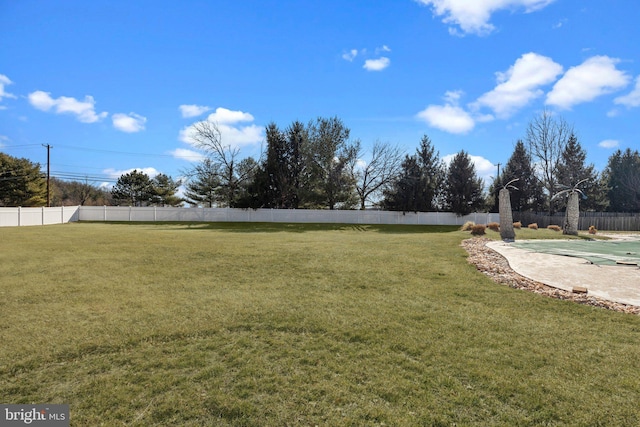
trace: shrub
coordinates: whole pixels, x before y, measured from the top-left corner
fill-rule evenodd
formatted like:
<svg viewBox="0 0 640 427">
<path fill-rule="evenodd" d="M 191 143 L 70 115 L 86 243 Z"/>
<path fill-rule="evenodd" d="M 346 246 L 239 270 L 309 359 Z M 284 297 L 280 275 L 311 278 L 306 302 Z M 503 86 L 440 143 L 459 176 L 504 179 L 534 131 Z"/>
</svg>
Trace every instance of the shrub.
<svg viewBox="0 0 640 427">
<path fill-rule="evenodd" d="M 561 227 L 557 225 L 550 225 L 546 228 L 557 232 L 559 232 L 561 231 Z"/>
<path fill-rule="evenodd" d="M 461 226 L 460 230 L 463 231 L 471 231 L 473 226 L 477 225 L 472 221 L 467 221 Z"/>
<path fill-rule="evenodd" d="M 487 224 L 487 228 L 488 228 L 494 231 L 499 232 L 499 223 L 495 222 L 490 222 L 492 223 Z"/>
<path fill-rule="evenodd" d="M 522 223 L 518 221 L 513 223 L 513 227 L 516 229 L 521 229 L 522 225 Z"/>
<path fill-rule="evenodd" d="M 486 231 L 485 233 L 486 228 L 485 225 L 479 224 L 475 225 L 474 224 L 471 228 L 471 234 L 475 236 L 485 235 Z"/>
<path fill-rule="evenodd" d="M 591 225 L 588 230 L 589 234 L 591 234 L 595 235 L 597 232 L 597 228 L 596 230 L 595 226 Z"/>
<path fill-rule="evenodd" d="M 537 230 L 538 228 L 538 227 L 537 223 L 532 223 L 528 225 L 528 228 L 533 230 Z"/>
</svg>

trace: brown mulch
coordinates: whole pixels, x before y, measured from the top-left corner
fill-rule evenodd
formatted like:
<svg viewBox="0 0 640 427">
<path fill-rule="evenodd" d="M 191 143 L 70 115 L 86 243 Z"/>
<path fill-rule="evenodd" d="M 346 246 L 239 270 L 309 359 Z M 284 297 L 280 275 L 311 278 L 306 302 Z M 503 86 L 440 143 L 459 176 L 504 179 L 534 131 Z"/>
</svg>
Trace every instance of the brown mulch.
<svg viewBox="0 0 640 427">
<path fill-rule="evenodd" d="M 613 302 L 585 294 L 577 293 L 561 290 L 527 278 L 516 273 L 509 265 L 507 260 L 497 252 L 485 245 L 492 240 L 486 238 L 474 237 L 463 241 L 462 245 L 469 255 L 468 262 L 476 266 L 476 268 L 498 283 L 507 285 L 512 288 L 528 291 L 554 298 L 572 301 L 578 303 L 636 315 L 640 315 L 640 307 Z"/>
</svg>

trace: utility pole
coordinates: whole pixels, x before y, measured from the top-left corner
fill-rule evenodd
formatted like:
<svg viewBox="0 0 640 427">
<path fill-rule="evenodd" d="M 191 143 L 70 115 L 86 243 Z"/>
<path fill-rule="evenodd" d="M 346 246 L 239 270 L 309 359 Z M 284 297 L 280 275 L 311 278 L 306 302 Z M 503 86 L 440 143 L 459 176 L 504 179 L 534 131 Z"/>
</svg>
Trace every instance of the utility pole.
<svg viewBox="0 0 640 427">
<path fill-rule="evenodd" d="M 500 178 L 500 167 L 501 163 L 497 163 L 497 177 L 499 181 Z"/>
<path fill-rule="evenodd" d="M 52 147 L 48 144 L 41 144 L 44 145 L 42 146 L 47 148 L 47 207 L 51 207 L 50 200 L 50 150 Z"/>
</svg>

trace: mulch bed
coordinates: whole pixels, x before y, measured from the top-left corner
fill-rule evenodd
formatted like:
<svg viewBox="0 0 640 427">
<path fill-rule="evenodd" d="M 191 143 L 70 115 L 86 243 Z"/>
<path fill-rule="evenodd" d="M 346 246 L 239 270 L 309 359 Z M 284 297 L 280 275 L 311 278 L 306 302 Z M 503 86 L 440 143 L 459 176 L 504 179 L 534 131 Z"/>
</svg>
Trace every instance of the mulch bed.
<svg viewBox="0 0 640 427">
<path fill-rule="evenodd" d="M 485 245 L 492 240 L 487 238 L 475 237 L 463 241 L 462 246 L 469 253 L 468 262 L 475 265 L 477 269 L 491 278 L 496 282 L 513 288 L 537 293 L 545 296 L 592 306 L 631 314 L 640 315 L 640 307 L 636 306 L 612 302 L 586 294 L 564 291 L 527 278 L 516 273 L 509 265 L 507 260 L 497 252 Z"/>
</svg>

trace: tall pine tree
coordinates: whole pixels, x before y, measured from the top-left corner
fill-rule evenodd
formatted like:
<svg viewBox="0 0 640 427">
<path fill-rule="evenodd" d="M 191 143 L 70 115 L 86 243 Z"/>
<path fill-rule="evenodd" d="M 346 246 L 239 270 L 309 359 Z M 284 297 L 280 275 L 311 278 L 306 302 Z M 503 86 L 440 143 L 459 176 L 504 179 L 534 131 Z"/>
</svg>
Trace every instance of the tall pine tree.
<svg viewBox="0 0 640 427">
<path fill-rule="evenodd" d="M 0 152 L 0 206 L 45 206 L 47 199 L 46 181 L 41 172 L 39 164 L 33 163 L 26 159 L 13 157 Z"/>
<path fill-rule="evenodd" d="M 422 186 L 423 182 L 422 177 L 422 171 L 416 154 L 411 156 L 407 155 L 401 165 L 401 172 L 397 179 L 393 181 L 390 187 L 384 191 L 384 198 L 383 205 L 385 209 L 397 211 L 410 212 L 426 211 L 423 196 L 424 192 Z"/>
<path fill-rule="evenodd" d="M 444 197 L 447 209 L 461 216 L 466 215 L 484 207 L 483 190 L 483 181 L 477 177 L 475 167 L 467 153 L 463 150 L 454 156 L 448 169 Z"/>
<path fill-rule="evenodd" d="M 586 179 L 578 188 L 583 191 L 586 199 L 580 202 L 580 206 L 581 210 L 601 210 L 604 208 L 603 203 L 603 196 L 599 182 L 599 177 L 592 164 L 586 165 L 586 154 L 574 133 L 572 132 L 562 153 L 556 172 L 557 183 L 561 186 L 556 192 L 576 186 L 579 182 Z M 560 209 L 566 208 L 566 199 L 560 199 Z"/>
<path fill-rule="evenodd" d="M 221 198 L 218 193 L 221 186 L 221 181 L 219 177 L 219 168 L 210 158 L 206 158 L 195 166 L 193 170 L 189 172 L 189 180 L 186 182 L 184 195 L 187 202 L 194 206 L 213 207 L 217 205 Z"/>
<path fill-rule="evenodd" d="M 391 210 L 412 211 L 416 212 L 420 211 L 425 212 L 438 210 L 441 206 L 440 199 L 442 186 L 445 176 L 445 170 L 437 152 L 428 136 L 424 135 L 415 154 L 411 156 L 406 156 L 401 165 L 401 170 L 399 175 L 384 192 L 383 206 L 387 209 Z"/>
<path fill-rule="evenodd" d="M 640 155 L 638 150 L 632 151 L 628 147 L 624 152 L 617 150 L 609 159 L 608 164 L 603 174 L 604 180 L 607 184 L 608 189 L 609 211 L 616 212 L 640 212 Z"/>
<path fill-rule="evenodd" d="M 544 209 L 544 196 L 542 184 L 536 177 L 533 165 L 531 159 L 523 142 L 519 140 L 514 147 L 514 151 L 508 161 L 501 175 L 492 184 L 489 191 L 492 196 L 493 212 L 498 210 L 497 202 L 499 191 L 511 180 L 518 179 L 513 185 L 518 189 L 511 189 L 510 192 L 512 210 L 520 212 L 527 211 L 540 211 Z"/>
</svg>

